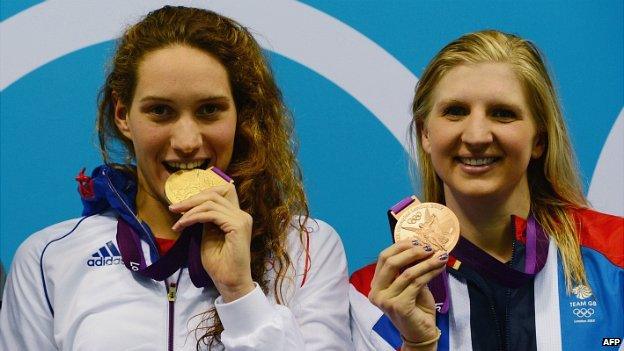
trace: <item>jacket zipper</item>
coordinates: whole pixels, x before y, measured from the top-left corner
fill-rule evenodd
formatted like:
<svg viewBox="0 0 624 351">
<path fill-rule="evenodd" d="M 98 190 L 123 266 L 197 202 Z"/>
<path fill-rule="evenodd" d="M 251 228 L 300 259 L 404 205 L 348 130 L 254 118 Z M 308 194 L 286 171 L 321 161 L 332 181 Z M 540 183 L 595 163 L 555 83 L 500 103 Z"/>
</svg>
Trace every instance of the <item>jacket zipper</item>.
<svg viewBox="0 0 624 351">
<path fill-rule="evenodd" d="M 489 295 L 488 298 L 490 305 L 490 310 L 495 322 L 497 335 L 499 343 L 499 350 L 505 351 L 509 350 L 510 326 L 509 309 L 509 303 L 511 292 L 511 288 L 506 288 L 506 295 L 505 318 L 503 322 L 505 326 L 505 338 L 503 341 L 503 336 L 500 329 L 496 312 L 494 306 L 494 302 Z M 512 255 L 511 259 L 510 264 L 514 261 L 516 252 L 516 242 L 514 239 L 512 242 Z"/>
<path fill-rule="evenodd" d="M 487 296 L 490 302 L 490 310 L 495 323 L 498 343 L 499 347 L 497 348 L 502 351 L 503 349 L 502 338 L 502 334 L 499 326 L 498 319 L 494 306 L 494 302 L 492 301 L 491 297 Z"/>
<path fill-rule="evenodd" d="M 174 336 L 175 328 L 174 324 L 175 320 L 175 302 L 177 298 L 177 291 L 179 284 L 180 279 L 184 268 L 180 268 L 176 282 L 169 283 L 167 279 L 165 279 L 165 286 L 167 291 L 168 309 L 168 351 L 174 351 Z"/>
<path fill-rule="evenodd" d="M 173 351 L 173 347 L 174 337 L 173 338 L 174 330 L 174 322 L 175 304 L 177 289 L 176 283 L 167 284 L 167 281 L 165 280 L 168 290 L 167 294 L 168 304 L 168 350 Z"/>
<path fill-rule="evenodd" d="M 510 338 L 510 326 L 511 322 L 509 308 L 510 310 L 511 288 L 506 288 L 506 292 L 505 321 L 504 320 L 505 328 L 505 334 L 506 334 L 504 346 L 505 346 L 505 350 L 509 350 Z M 509 265 L 512 266 L 515 259 L 516 251 L 516 242 L 515 238 L 512 242 L 512 256 Z"/>
<path fill-rule="evenodd" d="M 504 350 L 509 350 L 510 338 L 510 322 L 509 305 L 511 294 L 511 288 L 506 288 L 506 308 L 505 319 L 504 324 L 505 322 L 505 335 L 506 333 L 504 346 L 505 346 Z"/>
</svg>

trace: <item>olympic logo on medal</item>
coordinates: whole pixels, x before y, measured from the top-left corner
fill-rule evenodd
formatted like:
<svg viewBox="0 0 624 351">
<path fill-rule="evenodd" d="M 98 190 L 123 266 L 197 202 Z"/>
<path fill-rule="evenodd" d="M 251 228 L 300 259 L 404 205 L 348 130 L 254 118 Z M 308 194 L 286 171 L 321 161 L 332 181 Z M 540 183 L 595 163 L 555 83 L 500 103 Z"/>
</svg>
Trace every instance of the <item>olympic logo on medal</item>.
<svg viewBox="0 0 624 351">
<path fill-rule="evenodd" d="M 594 313 L 595 312 L 593 308 L 575 308 L 573 311 L 573 312 L 577 317 L 582 318 L 587 318 L 591 317 Z"/>
</svg>

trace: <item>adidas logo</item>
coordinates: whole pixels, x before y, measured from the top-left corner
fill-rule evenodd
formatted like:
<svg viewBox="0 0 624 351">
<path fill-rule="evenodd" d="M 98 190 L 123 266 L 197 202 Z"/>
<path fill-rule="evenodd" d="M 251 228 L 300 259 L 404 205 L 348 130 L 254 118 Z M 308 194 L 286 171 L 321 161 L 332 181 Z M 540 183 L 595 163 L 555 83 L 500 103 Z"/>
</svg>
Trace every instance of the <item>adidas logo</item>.
<svg viewBox="0 0 624 351">
<path fill-rule="evenodd" d="M 98 267 L 103 266 L 116 265 L 121 264 L 121 255 L 119 251 L 113 242 L 109 241 L 97 251 L 91 255 L 91 258 L 87 260 L 87 265 L 91 267 Z"/>
</svg>

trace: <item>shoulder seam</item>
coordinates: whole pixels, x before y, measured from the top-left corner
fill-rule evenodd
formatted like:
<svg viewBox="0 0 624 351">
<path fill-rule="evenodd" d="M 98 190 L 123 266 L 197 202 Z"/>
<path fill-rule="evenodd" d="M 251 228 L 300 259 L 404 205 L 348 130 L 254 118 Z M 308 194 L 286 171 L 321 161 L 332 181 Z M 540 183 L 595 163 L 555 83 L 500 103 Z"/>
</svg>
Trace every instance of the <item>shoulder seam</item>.
<svg viewBox="0 0 624 351">
<path fill-rule="evenodd" d="M 45 279 L 45 275 L 43 267 L 43 260 L 45 252 L 49 246 L 53 243 L 63 239 L 72 234 L 85 219 L 90 217 L 94 215 L 89 215 L 91 216 L 86 216 L 81 218 L 70 231 L 58 238 L 52 240 L 47 243 L 41 253 L 39 263 L 40 267 L 40 271 L 43 287 L 44 292 L 47 304 L 52 316 L 54 316 L 54 310 L 51 305 L 48 293 Z"/>
</svg>

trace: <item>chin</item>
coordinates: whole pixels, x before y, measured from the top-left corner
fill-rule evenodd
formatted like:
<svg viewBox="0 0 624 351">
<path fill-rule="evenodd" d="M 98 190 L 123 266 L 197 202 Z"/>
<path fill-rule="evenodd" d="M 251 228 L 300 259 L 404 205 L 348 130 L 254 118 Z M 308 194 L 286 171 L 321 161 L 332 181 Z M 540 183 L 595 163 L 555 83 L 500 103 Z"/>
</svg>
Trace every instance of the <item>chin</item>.
<svg viewBox="0 0 624 351">
<path fill-rule="evenodd" d="M 502 195 L 502 190 L 496 187 L 489 185 L 476 185 L 475 184 L 468 186 L 461 186 L 452 188 L 448 187 L 445 192 L 451 194 L 454 198 L 461 199 L 470 199 L 476 201 L 496 198 Z"/>
</svg>

